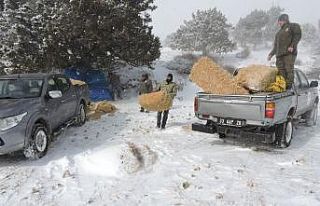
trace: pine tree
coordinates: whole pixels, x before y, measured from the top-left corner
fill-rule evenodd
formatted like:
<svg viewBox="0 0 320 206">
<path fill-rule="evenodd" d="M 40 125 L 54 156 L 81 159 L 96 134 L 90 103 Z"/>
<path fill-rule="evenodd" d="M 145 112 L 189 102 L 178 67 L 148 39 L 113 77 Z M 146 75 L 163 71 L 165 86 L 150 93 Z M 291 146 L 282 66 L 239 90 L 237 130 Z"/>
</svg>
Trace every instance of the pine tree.
<svg viewBox="0 0 320 206">
<path fill-rule="evenodd" d="M 313 25 L 309 23 L 308 23 L 301 25 L 301 29 L 303 34 L 302 38 L 302 42 L 308 45 L 312 45 L 314 46 L 318 44 L 320 37 L 319 39 L 319 34 L 317 30 L 316 26 Z"/>
<path fill-rule="evenodd" d="M 273 41 L 275 37 L 275 35 L 279 29 L 277 22 L 278 18 L 284 10 L 280 7 L 274 7 L 276 6 L 272 7 L 267 11 L 268 21 L 265 27 L 263 36 L 265 41 Z"/>
<path fill-rule="evenodd" d="M 207 55 L 211 52 L 220 53 L 226 53 L 233 50 L 234 45 L 229 38 L 228 28 L 232 27 L 228 24 L 225 15 L 215 8 L 211 9 L 202 11 L 198 10 L 198 11 L 192 14 L 192 20 L 183 22 L 185 23 L 173 34 L 172 39 L 173 39 L 170 47 L 174 49 L 178 49 L 184 51 L 201 51 L 203 55 Z"/>
<path fill-rule="evenodd" d="M 160 40 L 152 34 L 152 28 L 149 24 L 151 20 L 149 12 L 155 9 L 153 5 L 153 0 L 142 0 L 138 1 L 124 0 L 120 1 L 114 0 L 107 1 L 103 0 L 25 0 L 23 1 L 5 0 L 5 9 L 0 20 L 0 25 L 4 32 L 0 51 L 2 55 L 2 60 L 6 62 L 10 62 L 10 67 L 25 69 L 27 71 L 37 70 L 50 71 L 56 68 L 65 68 L 70 66 L 79 65 L 83 67 L 89 67 L 96 66 L 100 68 L 109 68 L 112 63 L 117 60 L 122 60 L 135 65 L 149 65 L 160 56 Z M 18 25 L 13 28 L 12 25 Z"/>
<path fill-rule="evenodd" d="M 32 12 L 30 6 L 30 4 L 25 1 L 4 0 L 5 6 L 5 10 L 2 12 L 0 21 L 1 23 L 2 37 L 0 41 L 1 45 L 1 49 L 0 51 L 2 60 L 8 64 L 12 67 L 19 69 L 25 68 L 29 68 L 33 63 L 33 54 L 37 53 L 38 45 L 37 38 L 36 34 L 32 30 L 31 22 Z"/>
<path fill-rule="evenodd" d="M 247 46 L 248 44 L 252 44 L 255 48 L 255 46 L 264 42 L 264 40 L 263 36 L 264 30 L 269 19 L 267 14 L 265 11 L 261 10 L 254 10 L 248 15 L 244 18 L 241 18 L 235 28 L 234 35 L 235 33 L 235 40 L 242 46 Z"/>
</svg>

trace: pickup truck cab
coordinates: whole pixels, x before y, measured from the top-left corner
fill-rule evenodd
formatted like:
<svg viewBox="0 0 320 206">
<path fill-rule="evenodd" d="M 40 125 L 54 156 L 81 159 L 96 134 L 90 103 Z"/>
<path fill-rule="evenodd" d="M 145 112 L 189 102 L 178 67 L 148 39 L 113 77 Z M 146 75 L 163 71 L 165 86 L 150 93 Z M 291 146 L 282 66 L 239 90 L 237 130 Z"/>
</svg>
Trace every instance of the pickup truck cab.
<svg viewBox="0 0 320 206">
<path fill-rule="evenodd" d="M 260 138 L 267 143 L 275 143 L 282 147 L 288 147 L 291 143 L 293 132 L 293 119 L 304 119 L 309 126 L 315 125 L 317 120 L 319 99 L 318 90 L 318 81 L 309 82 L 305 74 L 299 70 L 295 70 L 295 78 L 293 88 L 283 93 L 259 93 L 248 95 L 218 95 L 199 92 L 195 98 L 194 108 L 196 117 L 202 120 L 207 120 L 206 124 L 192 124 L 192 130 L 213 133 L 218 133 L 221 139 L 227 136 L 238 137 L 249 137 Z"/>
<path fill-rule="evenodd" d="M 85 123 L 86 119 L 86 107 L 89 102 L 88 98 L 89 94 L 87 86 L 74 86 L 68 78 L 63 75 L 55 74 L 23 74 L 21 75 L 9 75 L 0 77 L 0 154 L 6 154 L 22 150 L 27 158 L 35 159 L 40 158 L 46 154 L 49 144 L 52 139 L 53 134 L 64 126 L 71 124 L 81 125 Z"/>
</svg>

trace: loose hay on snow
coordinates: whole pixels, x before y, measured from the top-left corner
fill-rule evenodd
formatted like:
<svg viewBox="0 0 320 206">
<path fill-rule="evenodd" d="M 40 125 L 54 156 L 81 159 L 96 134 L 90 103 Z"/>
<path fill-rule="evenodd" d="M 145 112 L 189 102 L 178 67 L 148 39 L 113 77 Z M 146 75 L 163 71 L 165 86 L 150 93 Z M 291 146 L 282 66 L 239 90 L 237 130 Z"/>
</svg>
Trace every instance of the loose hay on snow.
<svg viewBox="0 0 320 206">
<path fill-rule="evenodd" d="M 149 111 L 162 111 L 169 110 L 172 106 L 172 99 L 169 95 L 162 91 L 158 91 L 160 92 L 155 92 L 147 94 L 140 95 L 139 98 L 139 104 L 144 108 Z"/>
</svg>

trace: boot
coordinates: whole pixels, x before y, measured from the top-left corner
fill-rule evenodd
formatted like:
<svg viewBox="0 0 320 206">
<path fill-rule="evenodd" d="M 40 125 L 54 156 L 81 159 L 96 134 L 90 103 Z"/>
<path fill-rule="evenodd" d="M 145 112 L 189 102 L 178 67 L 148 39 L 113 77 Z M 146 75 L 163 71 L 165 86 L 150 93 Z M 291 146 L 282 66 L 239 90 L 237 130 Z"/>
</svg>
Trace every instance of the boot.
<svg viewBox="0 0 320 206">
<path fill-rule="evenodd" d="M 157 117 L 157 128 L 160 128 L 161 126 L 161 124 L 162 112 L 158 112 Z"/>
</svg>

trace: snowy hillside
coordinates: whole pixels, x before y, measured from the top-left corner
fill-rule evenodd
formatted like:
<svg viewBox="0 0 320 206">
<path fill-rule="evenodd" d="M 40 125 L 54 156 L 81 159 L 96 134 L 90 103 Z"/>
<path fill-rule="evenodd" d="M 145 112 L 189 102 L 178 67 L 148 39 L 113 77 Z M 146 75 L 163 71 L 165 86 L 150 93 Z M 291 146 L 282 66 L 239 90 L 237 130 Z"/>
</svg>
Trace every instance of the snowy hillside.
<svg viewBox="0 0 320 206">
<path fill-rule="evenodd" d="M 199 121 L 193 115 L 193 96 L 198 89 L 183 77 L 175 76 L 175 80 L 186 86 L 179 94 L 169 115 L 168 126 L 164 131 L 156 129 L 156 113 L 140 113 L 136 97 L 114 103 L 119 110 L 115 114 L 104 116 L 101 120 L 89 122 L 81 128 L 70 128 L 55 141 L 44 158 L 37 161 L 27 161 L 21 157 L 0 156 L 0 205 L 70 205 L 110 205 L 114 206 L 133 205 L 184 205 L 188 206 L 205 205 L 320 205 L 320 126 L 308 127 L 297 125 L 294 139 L 290 148 L 280 150 L 258 143 L 248 144 L 242 140 L 231 139 L 221 140 L 216 136 L 191 131 L 191 123 Z M 159 81 L 165 78 L 168 72 L 165 66 L 178 52 L 163 48 L 162 59 L 157 62 L 154 78 Z M 241 66 L 251 63 L 266 63 L 267 51 L 253 52 L 248 60 L 240 61 L 231 55 L 224 58 L 225 63 Z M 304 70 L 308 70 L 317 60 L 311 54 L 301 51 L 300 56 Z"/>
</svg>

